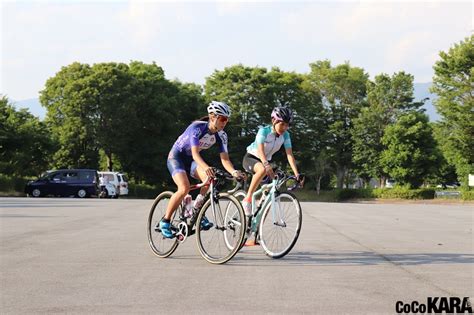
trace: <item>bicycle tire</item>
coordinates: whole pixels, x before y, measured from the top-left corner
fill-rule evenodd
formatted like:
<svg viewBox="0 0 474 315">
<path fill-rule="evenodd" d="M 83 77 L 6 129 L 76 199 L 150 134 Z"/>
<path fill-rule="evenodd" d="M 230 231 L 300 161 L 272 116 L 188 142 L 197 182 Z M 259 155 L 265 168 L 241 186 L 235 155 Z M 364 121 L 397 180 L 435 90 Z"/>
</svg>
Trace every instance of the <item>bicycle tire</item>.
<svg viewBox="0 0 474 315">
<path fill-rule="evenodd" d="M 170 239 L 166 238 L 158 231 L 155 229 L 165 214 L 167 206 L 169 200 L 174 193 L 170 191 L 165 191 L 158 195 L 153 204 L 149 214 L 147 228 L 148 240 L 150 247 L 154 254 L 161 258 L 165 258 L 170 256 L 175 251 L 179 244 L 178 240 L 175 238 Z M 176 226 L 180 222 L 177 218 L 176 214 L 180 212 L 179 206 L 177 210 L 175 211 L 171 220 L 172 226 Z"/>
<path fill-rule="evenodd" d="M 246 192 L 243 190 L 237 190 L 237 191 L 233 193 L 233 197 L 234 196 L 241 202 L 243 201 L 246 195 Z"/>
<path fill-rule="evenodd" d="M 246 195 L 247 194 L 245 190 L 238 190 L 232 194 L 235 196 L 240 203 L 242 203 Z M 246 219 L 246 232 L 244 236 L 243 240 L 240 246 L 242 249 L 247 240 L 248 234 L 249 229 L 250 231 L 250 226 L 248 226 L 250 222 L 247 222 L 248 218 L 247 216 Z M 230 216 L 226 210 L 226 217 Z"/>
<path fill-rule="evenodd" d="M 259 226 L 260 244 L 264 250 L 266 255 L 275 259 L 281 258 L 289 253 L 296 243 L 300 233 L 302 224 L 302 211 L 298 200 L 292 193 L 283 192 L 275 196 L 275 202 L 281 211 L 282 212 L 277 211 L 282 218 L 286 226 L 283 226 L 274 224 L 271 203 L 265 209 L 260 222 Z M 286 199 L 286 202 L 282 202 L 282 199 Z M 278 239 L 275 242 L 274 238 Z"/>
<path fill-rule="evenodd" d="M 216 212 L 212 212 L 211 199 L 207 200 L 201 209 L 198 216 L 196 223 L 197 244 L 201 255 L 208 262 L 214 264 L 224 264 L 235 256 L 239 250 L 245 234 L 245 215 L 241 204 L 234 196 L 227 193 L 218 193 L 218 201 L 215 208 Z M 236 209 L 239 219 L 226 221 L 225 212 L 228 208 L 230 203 Z M 205 215 L 208 220 L 214 224 L 209 230 L 203 230 L 200 223 Z M 228 232 L 233 233 L 233 247 L 229 248 L 226 244 L 229 240 Z"/>
</svg>

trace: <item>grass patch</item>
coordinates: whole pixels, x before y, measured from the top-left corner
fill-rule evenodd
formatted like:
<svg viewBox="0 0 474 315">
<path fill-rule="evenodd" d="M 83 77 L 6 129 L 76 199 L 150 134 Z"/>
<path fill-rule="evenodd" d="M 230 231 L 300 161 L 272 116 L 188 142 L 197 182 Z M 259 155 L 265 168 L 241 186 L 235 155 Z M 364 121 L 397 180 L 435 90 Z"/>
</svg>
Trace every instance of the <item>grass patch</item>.
<svg viewBox="0 0 474 315">
<path fill-rule="evenodd" d="M 313 190 L 301 190 L 294 192 L 300 201 L 338 202 L 355 199 L 373 199 L 377 198 L 382 199 L 407 199 L 411 200 L 420 199 L 434 199 L 435 193 L 435 189 L 409 189 L 405 187 L 394 187 L 396 188 L 373 189 L 338 189 L 321 191 L 319 195 Z"/>
<path fill-rule="evenodd" d="M 461 199 L 466 201 L 470 201 L 474 200 L 474 190 L 464 190 L 462 191 L 461 192 Z"/>
</svg>

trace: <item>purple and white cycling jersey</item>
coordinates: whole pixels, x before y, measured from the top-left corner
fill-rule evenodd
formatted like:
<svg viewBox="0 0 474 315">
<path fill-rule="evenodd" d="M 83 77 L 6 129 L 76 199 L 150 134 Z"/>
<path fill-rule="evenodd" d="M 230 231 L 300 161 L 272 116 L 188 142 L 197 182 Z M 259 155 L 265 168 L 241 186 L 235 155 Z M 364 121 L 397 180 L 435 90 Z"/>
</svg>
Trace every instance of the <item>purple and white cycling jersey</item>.
<svg viewBox="0 0 474 315">
<path fill-rule="evenodd" d="M 191 148 L 196 145 L 199 149 L 199 151 L 210 148 L 215 143 L 219 144 L 220 153 L 227 152 L 227 136 L 224 131 L 220 131 L 214 134 L 210 134 L 207 121 L 196 121 L 189 125 L 185 131 L 175 142 L 168 156 L 167 163 L 168 170 L 173 177 L 178 173 L 185 172 L 189 173 L 191 176 L 196 178 L 196 171 L 197 165 L 195 161 L 193 161 Z"/>
<path fill-rule="evenodd" d="M 213 144 L 218 143 L 220 152 L 228 152 L 227 145 L 228 140 L 227 135 L 224 131 L 219 131 L 214 134 L 210 134 L 208 126 L 208 122 L 204 121 L 195 121 L 187 127 L 183 134 L 181 134 L 174 144 L 172 150 L 176 150 L 182 154 L 185 154 L 192 157 L 191 146 L 198 146 L 200 151 L 210 148 Z"/>
</svg>

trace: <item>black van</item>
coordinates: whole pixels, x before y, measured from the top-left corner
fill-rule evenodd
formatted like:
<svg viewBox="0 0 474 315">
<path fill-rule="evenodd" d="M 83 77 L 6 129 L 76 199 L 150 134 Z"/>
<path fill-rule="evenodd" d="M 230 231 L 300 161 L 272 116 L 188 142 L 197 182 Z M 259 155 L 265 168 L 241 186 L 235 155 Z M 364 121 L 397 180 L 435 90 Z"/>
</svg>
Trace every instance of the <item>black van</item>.
<svg viewBox="0 0 474 315">
<path fill-rule="evenodd" d="M 37 197 L 49 195 L 58 196 L 71 196 L 73 195 L 82 198 L 92 196 L 97 196 L 98 192 L 98 175 L 96 170 L 88 169 L 62 169 L 60 170 L 48 171 L 35 181 L 30 181 L 25 188 L 25 193 L 29 196 Z"/>
</svg>

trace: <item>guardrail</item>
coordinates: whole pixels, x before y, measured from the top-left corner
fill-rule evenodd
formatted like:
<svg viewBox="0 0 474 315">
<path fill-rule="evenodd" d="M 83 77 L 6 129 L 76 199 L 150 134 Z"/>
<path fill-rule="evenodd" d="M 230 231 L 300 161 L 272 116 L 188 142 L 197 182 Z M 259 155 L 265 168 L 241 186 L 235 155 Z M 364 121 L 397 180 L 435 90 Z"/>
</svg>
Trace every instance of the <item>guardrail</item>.
<svg viewBox="0 0 474 315">
<path fill-rule="evenodd" d="M 460 198 L 461 194 L 460 191 L 435 191 L 435 198 L 440 198 L 438 197 L 447 198 Z"/>
</svg>

